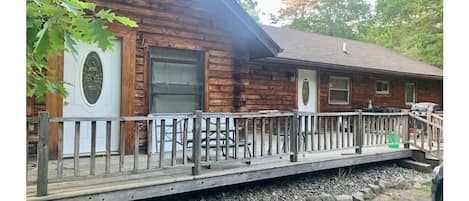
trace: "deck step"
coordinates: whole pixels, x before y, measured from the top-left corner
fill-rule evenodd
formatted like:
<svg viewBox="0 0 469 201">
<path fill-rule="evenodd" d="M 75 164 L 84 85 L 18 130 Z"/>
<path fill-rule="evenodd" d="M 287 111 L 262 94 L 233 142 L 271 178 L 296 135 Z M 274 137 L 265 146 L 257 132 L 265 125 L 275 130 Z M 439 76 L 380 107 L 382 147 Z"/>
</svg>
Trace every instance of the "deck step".
<svg viewBox="0 0 469 201">
<path fill-rule="evenodd" d="M 427 163 L 424 163 L 412 160 L 406 159 L 401 159 L 403 160 L 399 160 L 399 166 L 406 168 L 414 169 L 422 172 L 431 173 L 433 169 L 432 165 Z"/>
</svg>

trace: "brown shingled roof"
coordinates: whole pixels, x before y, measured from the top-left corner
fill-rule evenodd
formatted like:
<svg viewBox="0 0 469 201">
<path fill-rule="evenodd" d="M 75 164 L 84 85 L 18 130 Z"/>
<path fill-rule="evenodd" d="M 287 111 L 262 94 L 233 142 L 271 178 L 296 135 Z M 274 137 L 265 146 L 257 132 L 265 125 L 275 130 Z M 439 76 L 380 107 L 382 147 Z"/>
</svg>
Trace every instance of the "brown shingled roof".
<svg viewBox="0 0 469 201">
<path fill-rule="evenodd" d="M 262 25 L 262 27 L 280 46 L 284 50 L 276 57 L 282 58 L 323 63 L 344 66 L 349 66 L 356 67 L 363 70 L 373 70 L 395 72 L 403 73 L 413 75 L 419 75 L 443 78 L 443 70 L 410 58 L 394 51 L 375 44 L 368 43 L 335 37 L 328 36 L 312 33 L 303 32 L 286 28 L 282 28 Z M 346 43 L 347 55 L 343 51 L 343 43 Z"/>
</svg>

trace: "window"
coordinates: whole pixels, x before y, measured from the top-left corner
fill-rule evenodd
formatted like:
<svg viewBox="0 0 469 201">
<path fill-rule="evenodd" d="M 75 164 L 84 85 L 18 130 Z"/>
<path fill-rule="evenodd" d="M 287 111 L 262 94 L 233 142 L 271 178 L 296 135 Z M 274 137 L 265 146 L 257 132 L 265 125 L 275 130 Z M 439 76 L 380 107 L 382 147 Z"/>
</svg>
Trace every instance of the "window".
<svg viewBox="0 0 469 201">
<path fill-rule="evenodd" d="M 350 82 L 349 78 L 343 77 L 335 77 L 331 76 L 329 79 L 329 104 L 349 104 L 349 96 Z"/>
<path fill-rule="evenodd" d="M 204 60 L 202 52 L 165 48 L 161 48 L 153 47 L 150 52 L 151 56 L 150 75 L 151 84 L 150 82 L 150 113 L 175 113 L 192 112 L 195 110 L 201 110 L 203 106 L 204 82 L 203 69 Z"/>
<path fill-rule="evenodd" d="M 415 103 L 415 84 L 413 83 L 408 83 L 406 84 L 405 97 L 405 101 L 406 105 L 411 105 Z"/>
<path fill-rule="evenodd" d="M 387 81 L 383 81 L 380 80 L 376 81 L 376 93 L 379 94 L 389 94 L 389 82 Z"/>
</svg>

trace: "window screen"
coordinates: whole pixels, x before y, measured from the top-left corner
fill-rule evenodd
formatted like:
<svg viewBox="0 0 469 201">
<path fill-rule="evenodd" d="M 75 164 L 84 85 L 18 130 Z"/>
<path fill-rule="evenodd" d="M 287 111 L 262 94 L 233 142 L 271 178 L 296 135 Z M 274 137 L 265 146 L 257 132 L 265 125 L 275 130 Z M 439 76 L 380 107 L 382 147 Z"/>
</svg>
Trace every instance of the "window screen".
<svg viewBox="0 0 469 201">
<path fill-rule="evenodd" d="M 204 84 L 203 73 L 203 54 L 200 52 L 167 48 L 155 48 L 157 47 L 151 49 L 151 67 L 150 71 L 151 81 L 150 85 L 151 95 L 151 113 L 173 113 L 192 112 L 196 110 L 201 110 L 203 105 L 203 88 Z"/>
<path fill-rule="evenodd" d="M 387 81 L 376 81 L 376 93 L 379 94 L 389 94 L 389 82 Z"/>
<path fill-rule="evenodd" d="M 413 83 L 407 83 L 406 86 L 406 90 L 405 94 L 406 92 L 405 100 L 406 104 L 411 104 L 415 103 L 415 84 Z"/>
<path fill-rule="evenodd" d="M 329 80 L 329 103 L 332 104 L 348 104 L 349 102 L 349 94 L 350 82 L 349 78 L 341 77 L 330 77 Z"/>
</svg>

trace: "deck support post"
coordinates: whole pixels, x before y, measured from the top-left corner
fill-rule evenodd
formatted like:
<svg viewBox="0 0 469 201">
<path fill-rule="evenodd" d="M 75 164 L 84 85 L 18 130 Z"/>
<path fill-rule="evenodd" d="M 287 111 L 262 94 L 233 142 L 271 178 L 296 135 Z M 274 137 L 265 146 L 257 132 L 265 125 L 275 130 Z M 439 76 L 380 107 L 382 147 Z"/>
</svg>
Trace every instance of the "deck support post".
<svg viewBox="0 0 469 201">
<path fill-rule="evenodd" d="M 201 131 L 202 123 L 202 111 L 200 110 L 196 110 L 195 113 L 196 119 L 195 128 L 195 132 L 193 136 L 193 157 L 194 165 L 192 168 L 192 175 L 199 175 L 200 171 L 201 150 L 201 141 L 202 129 Z"/>
<path fill-rule="evenodd" d="M 403 130 L 404 140 L 404 148 L 409 149 L 410 147 L 410 143 L 409 126 L 409 118 L 408 111 L 407 113 L 403 118 L 404 122 L 403 124 L 404 126 Z"/>
<path fill-rule="evenodd" d="M 48 141 L 49 129 L 48 131 L 49 125 L 49 112 L 39 112 L 38 117 L 39 115 L 39 128 L 38 151 L 37 158 L 38 156 L 37 171 L 38 169 L 37 176 L 37 196 L 43 196 L 47 195 L 48 185 Z"/>
<path fill-rule="evenodd" d="M 363 128 L 363 118 L 362 113 L 363 111 L 361 109 L 357 109 L 359 110 L 355 110 L 359 113 L 358 116 L 357 132 L 356 139 L 356 144 L 355 153 L 358 154 L 362 154 L 363 139 L 364 135 Z"/>
<path fill-rule="evenodd" d="M 291 148 L 290 161 L 293 162 L 297 162 L 298 160 L 298 125 L 299 117 L 298 110 L 294 110 L 293 113 L 294 113 L 292 121 L 292 126 L 291 124 L 292 129 L 291 144 Z"/>
</svg>

